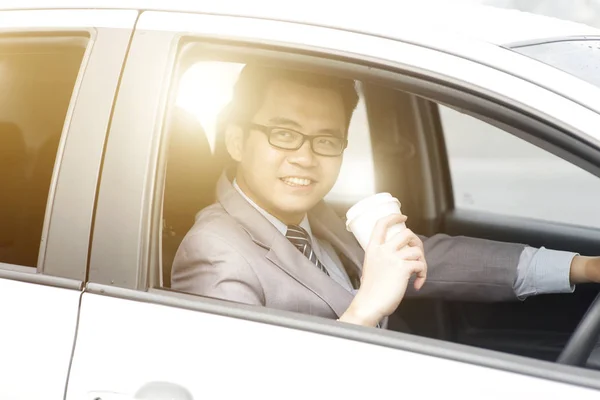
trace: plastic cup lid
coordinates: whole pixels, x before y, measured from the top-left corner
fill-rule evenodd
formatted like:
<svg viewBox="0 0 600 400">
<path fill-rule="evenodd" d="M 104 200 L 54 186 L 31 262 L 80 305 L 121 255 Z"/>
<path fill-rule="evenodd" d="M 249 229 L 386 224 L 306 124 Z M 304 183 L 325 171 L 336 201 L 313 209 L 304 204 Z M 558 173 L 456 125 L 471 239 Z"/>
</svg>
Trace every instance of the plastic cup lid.
<svg viewBox="0 0 600 400">
<path fill-rule="evenodd" d="M 346 225 L 348 226 L 356 217 L 364 212 L 369 208 L 373 206 L 373 204 L 382 203 L 389 201 L 399 201 L 393 197 L 390 193 L 385 192 L 381 192 L 370 196 L 361 200 L 354 205 L 347 211 L 346 216 L 347 220 Z"/>
</svg>

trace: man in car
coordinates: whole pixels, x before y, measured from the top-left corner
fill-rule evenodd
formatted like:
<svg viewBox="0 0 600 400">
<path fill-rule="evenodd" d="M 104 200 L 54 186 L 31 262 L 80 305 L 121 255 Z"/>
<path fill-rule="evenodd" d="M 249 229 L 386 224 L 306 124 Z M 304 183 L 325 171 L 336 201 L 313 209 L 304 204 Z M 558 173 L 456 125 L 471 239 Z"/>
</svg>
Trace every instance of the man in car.
<svg viewBox="0 0 600 400">
<path fill-rule="evenodd" d="M 331 189 L 339 175 L 349 124 L 358 99 L 353 81 L 324 75 L 247 64 L 240 75 L 224 119 L 225 147 L 236 165 L 223 173 L 217 185 L 217 202 L 200 212 L 193 227 L 183 240 L 173 263 L 172 288 L 205 296 L 315 315 L 367 326 L 387 326 L 387 318 L 398 306 L 405 295 L 420 295 L 457 300 L 508 301 L 544 293 L 573 292 L 575 284 L 600 280 L 600 259 L 580 256 L 573 253 L 532 248 L 524 245 L 437 234 L 429 238 L 419 237 L 408 229 L 385 241 L 387 227 L 406 220 L 406 216 L 396 215 L 381 219 L 375 228 L 368 246 L 364 252 L 339 218 L 322 200 Z"/>
</svg>

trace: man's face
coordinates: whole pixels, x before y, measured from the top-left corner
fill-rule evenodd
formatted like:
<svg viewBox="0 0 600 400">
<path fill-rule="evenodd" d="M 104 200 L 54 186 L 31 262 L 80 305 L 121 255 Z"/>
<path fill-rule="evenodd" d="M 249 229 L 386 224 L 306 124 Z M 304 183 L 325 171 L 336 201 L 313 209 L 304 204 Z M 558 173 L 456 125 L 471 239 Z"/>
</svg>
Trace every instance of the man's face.
<svg viewBox="0 0 600 400">
<path fill-rule="evenodd" d="M 233 158 L 239 162 L 237 177 L 238 184 L 243 191 L 247 195 L 262 208 L 287 224 L 300 222 L 305 213 L 313 207 L 331 190 L 338 176 L 342 161 L 342 156 L 330 157 L 314 154 L 308 140 L 297 150 L 281 150 L 270 145 L 266 134 L 257 130 L 250 130 L 240 141 L 241 130 L 237 129 L 237 150 L 228 147 Z M 288 128 L 310 136 L 319 135 L 332 135 L 344 138 L 346 130 L 346 118 L 342 98 L 337 92 L 329 89 L 309 87 L 286 80 L 274 80 L 267 89 L 263 103 L 251 122 L 270 127 Z"/>
</svg>

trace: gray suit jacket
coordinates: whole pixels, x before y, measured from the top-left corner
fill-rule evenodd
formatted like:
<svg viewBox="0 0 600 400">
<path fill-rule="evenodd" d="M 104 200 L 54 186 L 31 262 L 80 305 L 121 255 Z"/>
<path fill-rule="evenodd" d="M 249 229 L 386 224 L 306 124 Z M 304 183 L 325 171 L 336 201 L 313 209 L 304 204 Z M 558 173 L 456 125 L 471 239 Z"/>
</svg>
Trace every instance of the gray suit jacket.
<svg viewBox="0 0 600 400">
<path fill-rule="evenodd" d="M 301 253 L 267 220 L 235 190 L 224 173 L 217 184 L 217 202 L 201 211 L 197 216 L 195 224 L 182 241 L 174 260 L 171 285 L 173 289 L 200 295 L 330 318 L 338 318 L 345 312 L 353 298 L 352 294 L 319 270 Z M 463 237 L 450 237 L 442 234 L 423 239 L 428 267 L 428 279 L 419 293 L 410 288 L 406 296 L 425 296 L 459 300 L 497 301 L 517 300 L 513 289 L 519 257 L 525 246 Z M 313 235 L 330 243 L 344 262 L 346 270 L 351 274 L 360 274 L 364 253 L 352 234 L 345 229 L 345 223 L 322 201 L 308 213 Z"/>
</svg>

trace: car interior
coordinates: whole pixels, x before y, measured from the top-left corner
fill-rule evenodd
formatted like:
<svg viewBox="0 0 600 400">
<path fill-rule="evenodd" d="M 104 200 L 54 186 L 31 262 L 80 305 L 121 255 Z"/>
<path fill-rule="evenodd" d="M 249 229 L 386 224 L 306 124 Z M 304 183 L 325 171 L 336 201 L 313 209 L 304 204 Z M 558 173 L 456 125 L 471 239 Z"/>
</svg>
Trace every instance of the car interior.
<svg viewBox="0 0 600 400">
<path fill-rule="evenodd" d="M 428 236 L 440 233 L 456 236 L 461 235 L 527 244 L 536 247 L 544 246 L 551 249 L 574 251 L 584 255 L 600 255 L 600 227 L 594 229 L 478 212 L 459 211 L 453 208 L 452 188 L 438 104 L 434 101 L 376 83 L 362 81 L 369 119 L 369 134 L 371 139 L 376 192 L 388 192 L 402 200 L 402 212 L 409 216 L 409 225 L 415 232 Z M 395 316 L 408 323 L 408 333 L 555 362 L 572 334 L 598 293 L 599 285 L 578 285 L 576 293 L 533 296 L 524 301 L 505 303 L 460 302 L 434 298 L 404 299 Z M 227 160 L 222 143 L 212 151 L 197 119 L 174 106 L 167 134 L 169 138 L 163 210 L 161 285 L 168 289 L 173 258 L 181 241 L 194 222 L 195 215 L 204 207 L 215 201 L 214 184 Z M 341 201 L 332 204 L 342 219 L 353 203 Z M 600 369 L 600 352 L 597 348 L 587 367 Z M 406 331 L 404 324 L 395 324 L 393 317 L 390 322 L 391 330 Z M 514 133 L 527 140 L 527 133 L 516 128 Z"/>
<path fill-rule="evenodd" d="M 198 120 L 184 109 L 178 107 L 173 110 L 169 127 L 168 160 L 166 172 L 163 205 L 162 254 L 162 287 L 170 287 L 171 267 L 177 250 L 186 233 L 191 229 L 195 220 L 195 214 L 205 207 L 215 202 L 214 188 L 220 172 L 216 158 L 213 154 L 208 140 Z"/>
</svg>

